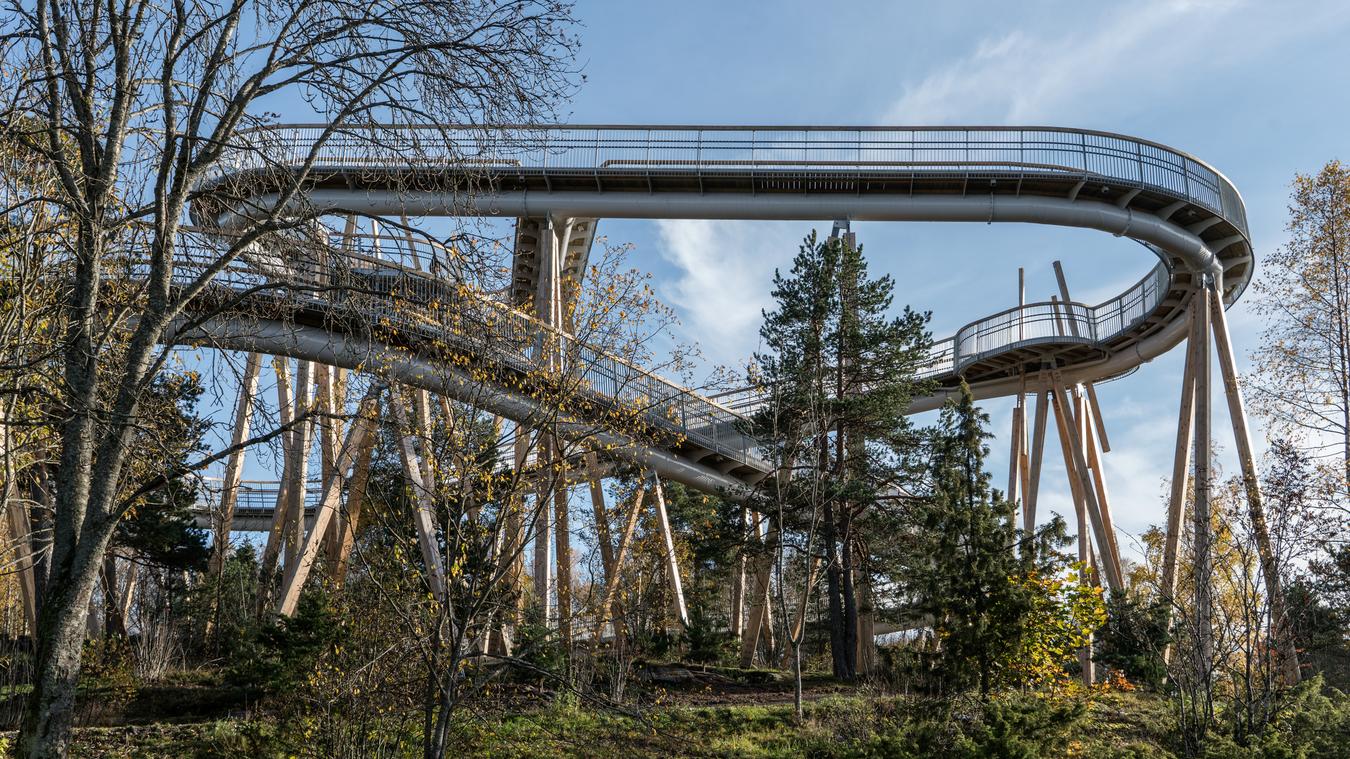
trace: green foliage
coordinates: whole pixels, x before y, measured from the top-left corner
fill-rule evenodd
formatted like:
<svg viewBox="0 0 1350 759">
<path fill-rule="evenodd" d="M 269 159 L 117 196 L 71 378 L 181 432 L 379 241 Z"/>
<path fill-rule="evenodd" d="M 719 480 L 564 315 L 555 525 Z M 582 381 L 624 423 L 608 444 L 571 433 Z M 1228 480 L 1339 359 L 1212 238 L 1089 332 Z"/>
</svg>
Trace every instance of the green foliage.
<svg viewBox="0 0 1350 759">
<path fill-rule="evenodd" d="M 138 561 L 173 570 L 200 571 L 206 568 L 210 552 L 207 546 L 207 531 L 197 528 L 192 510 L 198 499 L 197 489 L 190 483 L 180 479 L 171 482 L 160 490 L 146 497 L 142 503 L 117 525 L 115 539 L 117 544 L 134 552 Z"/>
<path fill-rule="evenodd" d="M 729 661 L 736 648 L 736 642 L 729 632 L 715 624 L 706 611 L 704 605 L 690 605 L 689 610 L 689 626 L 684 630 L 685 658 L 690 661 L 705 664 L 710 664 Z"/>
<path fill-rule="evenodd" d="M 306 681 L 315 672 L 322 657 L 339 645 L 343 637 L 342 625 L 326 595 L 316 591 L 305 591 L 301 596 L 294 615 L 271 620 L 257 628 L 252 640 L 242 643 L 233 658 L 226 679 L 233 684 L 256 688 L 269 695 L 283 693 Z"/>
<path fill-rule="evenodd" d="M 894 281 L 888 276 L 869 278 L 863 250 L 838 237 L 820 241 L 814 233 L 804 240 L 788 274 L 775 272 L 773 292 L 776 308 L 766 314 L 760 331 L 763 349 L 755 359 L 769 394 L 768 403 L 753 421 L 761 439 L 773 442 L 768 453 L 781 472 L 768 480 L 777 502 L 770 511 L 781 523 L 785 544 L 793 544 L 792 534 L 818 530 L 814 540 L 822 552 L 832 669 L 836 677 L 851 679 L 854 675 L 858 611 L 853 579 L 859 572 L 871 572 L 865 547 L 873 536 L 867 514 L 882 507 L 886 498 L 909 485 L 909 460 L 920 440 L 906 414 L 912 399 L 928 387 L 916 377 L 928 358 L 927 315 L 906 308 L 892 316 Z"/>
<path fill-rule="evenodd" d="M 903 579 L 914 598 L 913 613 L 930 621 L 937 636 L 937 651 L 922 654 L 918 674 L 931 676 L 928 686 L 948 695 L 975 686 L 985 698 L 996 688 L 1045 684 L 1058 678 L 1073 650 L 1085 644 L 1088 635 L 1101 621 L 1100 600 L 1065 576 L 1067 565 L 1058 550 L 1067 542 L 1060 519 L 1029 537 L 1014 527 L 1015 505 L 990 488 L 984 465 L 987 416 L 976 408 L 968 388 L 963 387 L 961 397 L 945 408 L 934 437 L 929 476 L 930 492 L 912 503 Z"/>
<path fill-rule="evenodd" d="M 1094 655 L 1096 663 L 1120 671 L 1130 682 L 1145 685 L 1155 690 L 1160 689 L 1167 674 L 1162 654 L 1169 640 L 1167 625 L 1167 607 L 1164 601 L 1150 597 L 1143 597 L 1121 589 L 1110 594 L 1106 606 L 1106 623 L 1097 634 Z"/>
<path fill-rule="evenodd" d="M 531 604 L 526 607 L 521 623 L 516 628 L 516 657 L 536 671 L 522 673 L 527 680 L 537 680 L 545 674 L 560 675 L 565 672 L 567 664 L 566 652 L 559 641 L 556 629 L 552 628 L 542 616 L 540 608 L 537 604 Z"/>
</svg>

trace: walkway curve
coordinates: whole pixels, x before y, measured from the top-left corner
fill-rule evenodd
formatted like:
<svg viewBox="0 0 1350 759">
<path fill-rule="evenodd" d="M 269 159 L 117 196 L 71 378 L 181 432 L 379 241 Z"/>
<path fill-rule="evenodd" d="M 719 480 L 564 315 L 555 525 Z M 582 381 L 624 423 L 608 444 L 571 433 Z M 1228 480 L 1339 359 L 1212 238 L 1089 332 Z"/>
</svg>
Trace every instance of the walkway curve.
<svg viewBox="0 0 1350 759">
<path fill-rule="evenodd" d="M 224 229 L 245 209 L 275 203 L 275 191 L 308 163 L 303 204 L 323 211 L 394 215 L 766 219 L 807 220 L 1016 222 L 1091 228 L 1139 241 L 1161 260 L 1154 270 L 1130 290 L 1098 307 L 1062 305 L 1047 319 L 1046 304 L 1033 304 L 976 321 L 937 347 L 933 372 L 946 389 L 914 405 L 914 412 L 936 407 L 963 376 L 981 399 L 1018 391 L 1021 373 L 1051 361 L 1070 382 L 1119 375 L 1169 350 L 1185 337 L 1184 310 L 1198 276 L 1219 281 L 1228 304 L 1241 295 L 1255 267 L 1240 195 L 1222 174 L 1196 159 L 1156 143 L 1100 132 L 1046 128 L 550 127 L 386 127 L 342 129 L 317 149 L 314 140 L 322 127 L 284 126 L 247 133 L 250 148 L 233 154 L 192 209 L 196 222 Z M 250 348 L 342 363 L 343 337 L 331 335 L 305 337 L 309 347 L 254 339 Z M 674 478 L 705 489 L 729 475 L 663 451 L 648 451 L 654 468 L 679 470 Z M 409 367 L 401 380 L 426 387 L 444 366 Z M 228 325 L 215 324 L 213 341 L 230 332 Z M 380 345 L 359 345 L 355 350 L 369 357 Z"/>
</svg>

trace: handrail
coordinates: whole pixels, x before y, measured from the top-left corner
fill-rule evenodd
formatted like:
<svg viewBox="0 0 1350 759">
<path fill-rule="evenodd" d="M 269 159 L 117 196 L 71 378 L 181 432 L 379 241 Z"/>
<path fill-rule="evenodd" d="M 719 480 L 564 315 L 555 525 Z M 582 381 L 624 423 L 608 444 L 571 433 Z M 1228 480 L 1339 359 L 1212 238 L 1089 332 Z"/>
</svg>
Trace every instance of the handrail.
<svg viewBox="0 0 1350 759">
<path fill-rule="evenodd" d="M 279 280 L 276 271 L 262 274 L 241 259 L 215 277 L 214 284 L 237 289 L 270 286 L 285 290 L 284 305 L 358 310 L 365 320 L 478 352 L 482 357 L 527 372 L 543 364 L 538 360 L 543 345 L 556 344 L 572 360 L 566 363 L 583 374 L 574 377 L 605 400 L 646 406 L 651 418 L 700 445 L 736 461 L 754 465 L 760 458 L 758 443 L 743 433 L 745 419 L 763 403 L 763 394 L 750 390 L 735 391 L 734 398 L 705 397 L 592 345 L 467 286 L 373 255 L 375 238 L 350 235 L 343 246 L 290 239 L 283 243 L 305 253 L 288 257 L 288 276 Z M 1122 294 L 1093 307 L 1078 303 L 1044 302 L 1014 307 L 965 325 L 949 338 L 933 342 L 928 365 L 918 373 L 922 380 L 959 374 L 974 362 L 1017 347 L 1046 342 L 1096 344 L 1117 337 L 1152 312 L 1167 289 L 1170 272 L 1162 263 Z M 175 269 L 175 280 L 189 281 L 197 269 L 214 263 L 221 233 L 192 229 L 184 231 L 183 260 Z M 491 345 L 485 338 L 490 334 L 501 337 Z"/>
<path fill-rule="evenodd" d="M 316 169 L 353 168 L 461 168 L 467 170 L 508 170 L 514 173 L 623 171 L 616 162 L 639 162 L 643 171 L 719 171 L 732 163 L 772 174 L 789 172 L 931 170 L 935 166 L 980 177 L 1049 175 L 1107 179 L 1185 200 L 1217 213 L 1247 235 L 1248 227 L 1240 193 L 1221 172 L 1187 153 L 1154 142 L 1108 132 L 1057 127 L 769 127 L 525 125 L 467 127 L 438 125 L 342 126 L 316 147 L 328 125 L 272 125 L 240 133 L 241 144 L 229 149 L 212 181 L 257 170 L 297 168 L 313 153 Z"/>
<path fill-rule="evenodd" d="M 628 403 L 646 410 L 648 418 L 704 447 L 745 464 L 758 465 L 758 443 L 741 432 L 745 418 L 733 410 L 540 321 L 462 284 L 364 254 L 360 248 L 344 250 L 306 241 L 286 240 L 285 245 L 317 248 L 308 255 L 293 256 L 286 277 L 261 273 L 240 259 L 213 278 L 213 285 L 240 291 L 252 288 L 273 288 L 279 292 L 276 305 L 293 308 L 308 306 L 339 312 L 354 309 L 365 321 L 453 346 L 510 369 L 527 373 L 544 365 L 539 359 L 545 345 L 560 345 L 578 387 L 608 402 Z M 173 271 L 176 284 L 186 284 L 203 268 L 218 260 L 216 233 L 187 230 L 180 246 L 180 261 Z M 261 289 L 249 297 L 263 302 L 270 297 Z"/>
</svg>

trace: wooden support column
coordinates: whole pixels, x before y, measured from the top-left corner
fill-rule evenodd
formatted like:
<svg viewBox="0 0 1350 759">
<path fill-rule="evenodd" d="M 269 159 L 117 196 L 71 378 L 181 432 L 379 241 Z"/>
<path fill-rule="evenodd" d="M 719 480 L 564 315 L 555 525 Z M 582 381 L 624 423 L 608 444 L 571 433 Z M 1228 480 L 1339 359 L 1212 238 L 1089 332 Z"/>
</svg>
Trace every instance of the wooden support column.
<svg viewBox="0 0 1350 759">
<path fill-rule="evenodd" d="M 17 575 L 25 621 L 30 635 L 36 632 L 37 613 L 37 602 L 32 551 L 31 526 L 28 513 L 22 502 L 17 496 L 17 489 L 13 477 L 11 463 L 6 455 L 5 467 L 6 477 L 3 487 L 5 517 L 11 544 L 14 551 L 13 567 Z"/>
<path fill-rule="evenodd" d="M 1091 545 L 1087 532 L 1089 519 L 1084 490 L 1084 480 L 1076 473 L 1077 466 L 1072 449 L 1075 444 L 1070 432 L 1075 421 L 1070 416 L 1061 390 L 1056 384 L 1051 397 L 1064 464 L 1074 506 L 1077 529 L 1078 560 L 1083 572 L 1079 582 L 1091 585 L 1094 581 L 1094 563 Z M 1091 654 L 1091 642 L 1077 652 L 1082 683 L 1091 686 L 1095 681 L 1095 669 Z"/>
<path fill-rule="evenodd" d="M 506 547 L 498 561 L 507 562 L 502 568 L 510 579 L 510 586 L 516 594 L 516 609 L 511 624 L 518 622 L 519 615 L 524 609 L 524 548 L 526 541 L 525 497 L 523 493 L 524 469 L 529 447 L 530 435 L 526 428 L 518 424 L 515 428 L 513 446 L 514 487 L 509 499 L 506 523 L 507 540 Z"/>
<path fill-rule="evenodd" d="M 1044 444 L 1050 400 L 1049 385 L 1049 376 L 1042 371 L 1039 376 L 1035 415 L 1034 430 L 1032 436 L 1029 465 L 1028 485 L 1025 491 L 1023 502 L 1023 514 L 1024 528 L 1029 534 L 1035 530 L 1038 495 L 1043 463 Z"/>
<path fill-rule="evenodd" d="M 122 620 L 129 620 L 139 578 L 139 564 L 132 560 L 127 562 L 126 580 L 121 592 L 118 604 Z"/>
<path fill-rule="evenodd" d="M 598 458 L 594 452 L 589 452 L 584 456 L 589 476 L 589 488 L 596 526 L 596 532 L 602 560 L 605 585 L 607 587 L 612 577 L 617 575 L 619 568 L 616 562 L 614 545 L 609 526 L 609 519 Z M 623 617 L 622 612 L 617 603 L 612 617 L 617 621 Z M 602 608 L 596 613 L 603 617 L 608 612 L 607 604 L 602 604 Z M 592 639 L 598 641 L 598 636 Z M 618 627 L 616 623 L 616 635 Z"/>
<path fill-rule="evenodd" d="M 744 611 L 746 571 L 747 562 L 744 550 L 738 550 L 735 560 L 736 567 L 733 573 L 730 604 L 730 630 L 734 638 L 738 641 L 742 638 L 745 626 Z M 743 506 L 740 510 L 740 523 L 742 538 L 746 534 L 749 527 L 749 510 Z"/>
<path fill-rule="evenodd" d="M 1021 452 L 1023 407 L 1024 395 L 1019 393 L 1016 397 L 1011 420 L 1011 444 L 1010 448 L 1008 482 L 1006 497 L 1010 502 L 1016 503 L 1019 499 L 1020 463 L 1022 457 Z"/>
<path fill-rule="evenodd" d="M 1095 431 L 1103 426 L 1095 418 L 1085 393 L 1075 397 L 1079 419 L 1080 432 L 1085 448 L 1088 468 L 1094 487 L 1104 533 L 1107 541 L 1101 552 L 1103 561 L 1113 564 L 1115 574 L 1123 579 L 1123 574 L 1119 550 L 1109 503 L 1109 497 L 1097 442 Z"/>
<path fill-rule="evenodd" d="M 1088 526 L 1087 510 L 1084 501 L 1081 478 L 1076 475 L 1074 458 L 1070 449 L 1071 445 L 1068 426 L 1070 422 L 1064 412 L 1057 396 L 1052 396 L 1052 402 L 1063 459 L 1077 522 L 1078 560 L 1084 567 L 1085 573 L 1091 570 L 1090 555 L 1090 542 L 1087 534 Z"/>
<path fill-rule="evenodd" d="M 553 521 L 550 508 L 551 494 L 545 482 L 547 478 L 541 477 L 539 486 L 536 493 L 534 524 L 533 559 L 532 575 L 535 597 L 541 611 L 541 618 L 546 622 L 552 619 L 554 611 L 552 593 L 553 567 L 552 563 Z M 547 443 L 540 443 L 541 448 Z"/>
<path fill-rule="evenodd" d="M 1170 490 L 1167 527 L 1164 539 L 1164 548 L 1160 591 L 1164 600 L 1168 601 L 1169 617 L 1176 586 L 1176 573 L 1190 471 L 1194 426 L 1194 416 L 1196 355 L 1200 347 L 1194 301 L 1188 309 L 1188 338 L 1182 384 Z"/>
<path fill-rule="evenodd" d="M 288 358 L 274 355 L 272 364 L 275 373 L 279 424 L 283 429 L 280 437 L 282 449 L 282 470 L 279 477 L 277 494 L 273 509 L 273 515 L 262 557 L 261 566 L 264 587 L 259 599 L 264 600 L 274 576 L 285 528 L 292 457 L 290 453 L 296 434 L 293 424 L 294 403 L 292 394 Z M 264 602 L 259 609 L 260 614 L 267 606 Z"/>
<path fill-rule="evenodd" d="M 1093 382 L 1085 382 L 1084 387 L 1095 426 L 1097 440 L 1102 453 L 1110 452 L 1111 449 L 1100 407 Z"/>
<path fill-rule="evenodd" d="M 360 526 L 360 518 L 365 499 L 374 447 L 377 441 L 376 430 L 372 429 L 365 437 L 353 468 L 352 475 L 348 483 L 345 507 L 345 517 L 342 521 L 342 529 L 337 555 L 334 562 L 333 581 L 339 587 L 344 583 L 352 549 Z M 375 417 L 379 418 L 378 405 L 375 411 Z"/>
<path fill-rule="evenodd" d="M 1092 406 L 1092 419 L 1096 421 L 1096 430 L 1100 439 L 1102 439 L 1102 451 L 1111 451 L 1111 444 L 1106 435 L 1106 426 L 1102 422 L 1102 411 L 1096 401 L 1096 388 L 1092 387 L 1092 382 L 1084 382 L 1083 387 L 1087 389 L 1088 399 Z M 1054 264 L 1054 280 L 1060 287 L 1060 297 L 1064 299 L 1065 304 L 1071 303 L 1073 298 L 1069 298 L 1069 285 L 1064 276 L 1064 267 L 1057 260 Z M 1073 329 L 1073 335 L 1079 335 L 1079 329 L 1075 320 L 1072 320 L 1072 310 L 1069 323 Z"/>
<path fill-rule="evenodd" d="M 1068 447 L 1072 456 L 1072 462 L 1068 462 L 1069 476 L 1077 479 L 1082 499 L 1094 532 L 1099 553 L 1107 553 L 1110 542 L 1106 534 L 1095 490 L 1090 480 L 1082 439 L 1077 430 L 1077 420 L 1073 418 L 1073 408 L 1069 402 L 1062 378 L 1056 369 L 1052 378 L 1053 392 L 1056 399 L 1057 412 L 1064 415 L 1061 426 L 1068 431 Z M 1104 563 L 1108 589 L 1123 589 L 1123 582 L 1117 567 L 1108 561 Z"/>
<path fill-rule="evenodd" d="M 592 639 L 597 642 L 601 639 L 607 615 L 613 619 L 616 639 L 622 637 L 623 628 L 619 605 L 615 598 L 625 562 L 643 504 L 645 492 L 645 483 L 640 479 L 621 535 L 614 561 L 614 571 L 607 575 L 602 601 L 598 610 Z"/>
<path fill-rule="evenodd" d="M 1194 552 L 1193 570 L 1194 592 L 1194 628 L 1196 632 L 1195 661 L 1196 675 L 1207 680 L 1212 654 L 1212 588 L 1211 482 L 1210 359 L 1209 339 L 1211 314 L 1205 290 L 1212 285 L 1204 281 L 1195 297 L 1197 348 L 1195 370 L 1195 403 L 1194 502 L 1192 512 Z"/>
<path fill-rule="evenodd" d="M 438 601 L 444 601 L 446 591 L 445 568 L 436 535 L 434 493 L 422 466 L 417 449 L 418 432 L 412 426 L 406 403 L 397 388 L 390 388 L 390 401 L 399 429 L 399 445 L 404 474 L 414 493 L 414 521 L 431 591 Z"/>
<path fill-rule="evenodd" d="M 1246 414 L 1221 295 L 1221 288 L 1217 285 L 1209 291 L 1209 310 L 1230 417 L 1245 487 L 1249 515 L 1257 547 L 1271 612 L 1273 631 L 1281 656 L 1281 672 L 1286 685 L 1298 683 L 1300 676 L 1297 651 L 1289 625 L 1282 581 L 1267 523 Z"/>
<path fill-rule="evenodd" d="M 857 650 L 855 661 L 857 674 L 861 676 L 869 676 L 876 667 L 877 651 L 875 625 L 875 613 L 876 605 L 870 571 L 864 570 L 859 573 L 857 586 L 858 596 L 858 621 Z M 801 617 L 805 617 L 805 595 L 801 610 Z M 800 623 L 799 621 L 797 634 L 800 635 Z"/>
<path fill-rule="evenodd" d="M 214 577 L 220 576 L 229 548 L 229 542 L 246 452 L 241 448 L 231 453 L 227 460 L 217 512 L 213 515 L 215 524 L 212 549 L 207 572 Z M 247 357 L 237 399 L 231 441 L 231 446 L 239 446 L 249 437 L 253 399 L 256 394 L 261 364 L 261 354 L 250 353 Z"/>
<path fill-rule="evenodd" d="M 298 554 L 303 537 L 310 454 L 316 425 L 314 418 L 303 418 L 313 412 L 312 383 L 315 365 L 308 361 L 301 361 L 297 368 L 295 392 L 295 419 L 300 420 L 292 440 L 293 445 L 289 451 L 287 497 L 287 513 L 283 531 L 284 558 L 283 565 L 287 570 Z"/>
<path fill-rule="evenodd" d="M 670 583 L 675 602 L 678 620 L 683 628 L 688 628 L 689 622 L 678 561 L 672 532 L 669 523 L 663 490 L 658 477 L 655 473 L 650 473 L 650 484 L 655 498 L 656 512 L 664 543 L 667 568 Z"/>
<path fill-rule="evenodd" d="M 742 640 L 740 665 L 745 669 L 753 665 L 761 631 L 769 627 L 770 577 L 775 552 L 777 548 L 778 528 L 774 523 L 764 537 L 761 553 L 755 557 L 754 570 L 753 601 Z M 761 516 L 753 515 L 756 525 L 761 524 Z"/>
<path fill-rule="evenodd" d="M 553 492 L 555 527 L 555 537 L 557 613 L 560 634 L 565 650 L 570 650 L 572 639 L 571 559 L 572 555 L 570 542 L 569 497 L 565 452 L 558 437 L 551 440 L 551 447 L 555 464 L 554 475 L 556 482 Z"/>
<path fill-rule="evenodd" d="M 295 560 L 288 564 L 284 577 L 278 605 L 278 613 L 287 617 L 294 612 L 301 590 L 318 555 L 330 521 L 338 509 L 343 487 L 344 473 L 354 464 L 358 450 L 362 448 L 365 438 L 373 435 L 375 423 L 374 414 L 379 388 L 372 387 L 358 409 L 358 418 L 348 432 L 346 440 L 339 451 L 332 476 L 325 480 L 321 499 L 317 509 L 312 527 L 304 537 L 302 547 Z"/>
<path fill-rule="evenodd" d="M 1056 260 L 1052 262 L 1059 290 L 1059 297 L 1063 302 L 1064 311 L 1068 320 L 1069 333 L 1075 336 L 1080 336 L 1080 329 L 1072 311 L 1071 300 L 1062 266 L 1060 261 Z"/>
<path fill-rule="evenodd" d="M 600 476 L 598 458 L 593 452 L 588 452 L 584 458 L 588 471 L 588 486 L 595 519 L 597 538 L 601 555 L 604 574 L 607 581 L 614 570 L 614 549 L 608 523 L 608 517 L 602 480 Z"/>
<path fill-rule="evenodd" d="M 337 367 L 326 367 L 325 381 L 322 387 L 322 406 L 329 416 L 323 422 L 321 442 L 321 477 L 325 481 L 334 475 L 341 442 L 344 436 L 343 422 L 339 416 L 346 408 L 345 370 Z M 347 508 L 342 508 L 333 513 L 324 542 L 329 567 L 336 567 L 339 561 L 347 516 Z"/>
</svg>

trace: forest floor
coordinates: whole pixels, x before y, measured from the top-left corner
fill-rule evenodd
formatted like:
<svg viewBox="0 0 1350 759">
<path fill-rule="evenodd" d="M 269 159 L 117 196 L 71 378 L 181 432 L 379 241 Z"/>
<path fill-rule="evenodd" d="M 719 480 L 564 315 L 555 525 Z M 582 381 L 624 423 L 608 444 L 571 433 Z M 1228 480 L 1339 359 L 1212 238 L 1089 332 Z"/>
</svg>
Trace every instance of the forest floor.
<svg viewBox="0 0 1350 759">
<path fill-rule="evenodd" d="M 1161 746 L 1169 719 L 1164 702 L 1147 694 L 1113 692 L 1057 702 L 1044 707 L 1017 705 L 990 721 L 987 707 L 972 701 L 954 703 L 883 693 L 872 687 L 842 684 L 822 675 L 804 679 L 804 720 L 793 718 L 791 680 L 784 673 L 651 664 L 638 671 L 626 699 L 630 706 L 614 708 L 540 690 L 518 689 L 474 704 L 463 712 L 456 729 L 451 756 L 498 757 L 796 757 L 915 757 L 932 755 L 940 746 L 945 759 L 982 756 L 1171 757 Z M 353 728 L 312 714 L 282 719 L 265 707 L 228 708 L 229 699 L 198 692 L 184 701 L 161 691 L 118 719 L 78 729 L 74 757 L 266 757 L 421 756 L 420 742 L 410 719 L 398 727 Z M 156 717 L 149 713 L 151 701 L 165 710 Z"/>
</svg>

